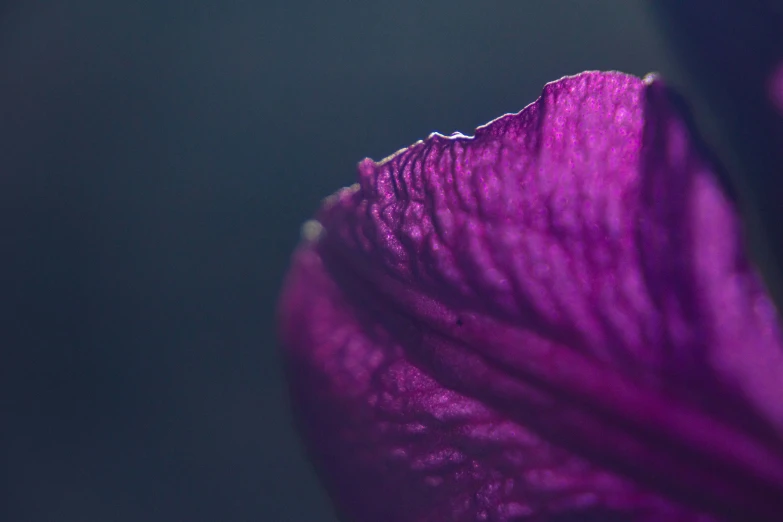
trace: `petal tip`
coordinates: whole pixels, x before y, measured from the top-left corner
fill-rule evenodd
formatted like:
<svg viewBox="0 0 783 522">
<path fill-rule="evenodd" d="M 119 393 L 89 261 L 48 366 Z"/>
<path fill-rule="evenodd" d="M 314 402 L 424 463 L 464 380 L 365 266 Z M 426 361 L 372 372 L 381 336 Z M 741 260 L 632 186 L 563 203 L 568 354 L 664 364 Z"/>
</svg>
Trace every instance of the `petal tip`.
<svg viewBox="0 0 783 522">
<path fill-rule="evenodd" d="M 660 74 L 656 72 L 651 72 L 647 74 L 646 74 L 643 79 L 643 83 L 648 86 L 661 82 Z"/>
</svg>

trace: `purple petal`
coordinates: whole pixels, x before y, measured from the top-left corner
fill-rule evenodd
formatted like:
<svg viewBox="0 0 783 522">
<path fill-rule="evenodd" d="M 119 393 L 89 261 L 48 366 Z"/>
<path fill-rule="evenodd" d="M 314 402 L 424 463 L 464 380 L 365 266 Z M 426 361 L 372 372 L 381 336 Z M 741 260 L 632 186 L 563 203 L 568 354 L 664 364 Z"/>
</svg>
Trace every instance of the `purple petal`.
<svg viewBox="0 0 783 522">
<path fill-rule="evenodd" d="M 328 198 L 315 221 L 305 225 L 305 239 L 295 255 L 280 305 L 281 329 L 293 402 L 305 443 L 339 512 L 350 522 L 563 520 L 578 515 L 644 521 L 708 521 L 724 515 L 744 520 L 779 520 L 783 485 L 783 352 L 776 312 L 743 252 L 737 215 L 664 85 L 617 73 L 590 72 L 547 84 L 541 98 L 518 114 L 504 116 L 477 130 L 475 137 L 434 135 L 380 162 L 365 160 L 359 166 L 359 183 Z"/>
<path fill-rule="evenodd" d="M 783 119 L 769 94 L 769 81 L 774 71 L 783 61 L 783 3 L 778 0 L 722 0 L 650 0 L 651 8 L 662 16 L 662 28 L 667 30 L 675 44 L 674 49 L 684 60 L 683 68 L 697 83 L 727 140 L 724 144 L 731 149 L 723 152 L 727 160 L 737 162 L 734 179 L 747 199 L 746 204 L 760 219 L 753 224 L 754 245 L 779 308 L 783 305 L 783 216 L 781 172 L 783 168 Z"/>
</svg>

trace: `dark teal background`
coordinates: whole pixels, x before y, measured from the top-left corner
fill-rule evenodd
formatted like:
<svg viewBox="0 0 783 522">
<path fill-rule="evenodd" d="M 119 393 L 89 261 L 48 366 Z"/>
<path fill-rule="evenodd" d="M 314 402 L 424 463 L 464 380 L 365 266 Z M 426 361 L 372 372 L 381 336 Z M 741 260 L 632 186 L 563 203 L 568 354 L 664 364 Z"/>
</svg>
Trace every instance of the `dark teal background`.
<svg viewBox="0 0 783 522">
<path fill-rule="evenodd" d="M 333 516 L 291 428 L 275 341 L 275 299 L 301 224 L 330 192 L 354 181 L 356 163 L 367 155 L 377 160 L 433 132 L 468 132 L 502 113 L 518 111 L 537 97 L 544 83 L 587 69 L 617 69 L 641 75 L 656 69 L 678 83 L 679 72 L 646 5 L 642 1 L 476 2 L 459 1 L 333 2 L 150 1 L 7 1 L 0 5 L 0 371 L 0 472 L 3 478 L 0 520 L 12 522 L 331 521 Z"/>
</svg>

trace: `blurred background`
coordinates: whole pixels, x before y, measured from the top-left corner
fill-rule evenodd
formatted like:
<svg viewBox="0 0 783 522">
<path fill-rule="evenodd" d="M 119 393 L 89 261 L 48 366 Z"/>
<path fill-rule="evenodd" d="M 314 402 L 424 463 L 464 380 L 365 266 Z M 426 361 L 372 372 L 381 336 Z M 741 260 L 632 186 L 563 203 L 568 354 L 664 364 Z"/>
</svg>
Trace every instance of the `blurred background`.
<svg viewBox="0 0 783 522">
<path fill-rule="evenodd" d="M 5 0 L 0 6 L 0 299 L 0 452 L 2 479 L 0 521 L 44 521 L 335 521 L 334 517 L 292 429 L 275 339 L 275 301 L 300 227 L 327 194 L 354 181 L 356 163 L 366 156 L 379 159 L 435 131 L 472 133 L 474 127 L 533 102 L 546 82 L 588 69 L 617 69 L 639 75 L 658 70 L 674 84 L 685 84 L 649 6 L 641 0 L 526 2 L 515 0 L 482 3 L 452 0 L 377 2 L 159 0 L 155 2 Z"/>
</svg>

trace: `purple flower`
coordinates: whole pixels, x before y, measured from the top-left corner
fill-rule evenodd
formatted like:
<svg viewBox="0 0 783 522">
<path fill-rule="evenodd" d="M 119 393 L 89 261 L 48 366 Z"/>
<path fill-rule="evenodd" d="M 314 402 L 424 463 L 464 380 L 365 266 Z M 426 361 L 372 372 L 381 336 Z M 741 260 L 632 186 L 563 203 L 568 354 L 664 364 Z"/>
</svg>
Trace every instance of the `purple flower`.
<svg viewBox="0 0 783 522">
<path fill-rule="evenodd" d="M 306 225 L 280 300 L 280 328 L 293 403 L 305 444 L 341 517 L 350 522 L 542 521 L 611 520 L 648 521 L 783 520 L 783 342 L 775 308 L 745 254 L 734 201 L 721 185 L 715 165 L 704 152 L 678 100 L 658 79 L 589 71 L 547 85 L 539 99 L 519 113 L 502 117 L 478 129 L 474 137 L 433 135 L 377 163 L 367 159 L 359 165 L 359 183 L 328 198 L 314 221 Z"/>
</svg>

